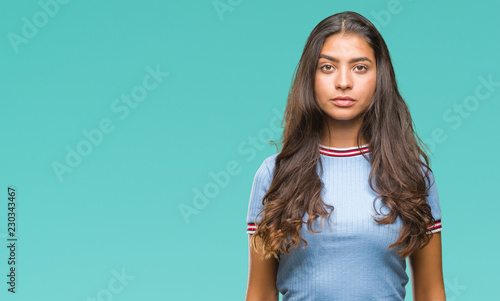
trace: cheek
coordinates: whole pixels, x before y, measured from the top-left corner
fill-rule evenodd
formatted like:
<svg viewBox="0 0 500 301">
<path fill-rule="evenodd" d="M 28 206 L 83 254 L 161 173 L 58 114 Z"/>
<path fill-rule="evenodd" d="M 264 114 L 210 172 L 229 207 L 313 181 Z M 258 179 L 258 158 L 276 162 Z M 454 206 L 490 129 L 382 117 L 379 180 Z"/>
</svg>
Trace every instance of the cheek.
<svg viewBox="0 0 500 301">
<path fill-rule="evenodd" d="M 371 78 L 364 81 L 363 84 L 364 89 L 362 90 L 366 91 L 366 94 L 370 96 L 374 93 L 376 85 L 376 77 L 372 78 Z"/>
<path fill-rule="evenodd" d="M 315 92 L 317 97 L 321 99 L 327 96 L 329 88 L 329 84 L 325 77 L 320 76 L 316 76 L 315 81 Z"/>
</svg>

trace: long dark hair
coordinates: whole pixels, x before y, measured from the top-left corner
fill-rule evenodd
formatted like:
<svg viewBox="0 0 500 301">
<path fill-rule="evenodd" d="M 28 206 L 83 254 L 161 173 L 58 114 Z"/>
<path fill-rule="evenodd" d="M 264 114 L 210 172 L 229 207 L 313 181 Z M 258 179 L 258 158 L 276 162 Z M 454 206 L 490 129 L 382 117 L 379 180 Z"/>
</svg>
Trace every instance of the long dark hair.
<svg viewBox="0 0 500 301">
<path fill-rule="evenodd" d="M 384 40 L 373 24 L 357 12 L 345 11 L 328 17 L 320 22 L 309 35 L 293 77 L 282 122 L 285 126 L 281 138 L 282 150 L 276 157 L 273 179 L 269 189 L 263 198 L 262 217 L 255 232 L 251 237 L 252 247 L 260 249 L 263 258 L 277 257 L 278 252 L 288 253 L 291 246 L 297 247 L 301 241 L 307 244 L 300 234 L 302 228 L 304 213 L 308 213 L 307 227 L 311 232 L 318 233 L 312 229 L 312 223 L 319 217 L 329 219 L 334 207 L 324 203 L 321 197 L 322 183 L 316 169 L 318 162 L 323 170 L 320 158 L 319 147 L 326 115 L 320 108 L 315 98 L 314 81 L 320 52 L 326 39 L 333 34 L 355 34 L 365 39 L 375 52 L 377 77 L 374 94 L 366 110 L 362 113 L 363 120 L 357 138 L 359 148 L 363 137 L 369 145 L 371 152 L 371 158 L 363 154 L 371 164 L 369 184 L 390 212 L 381 219 L 373 219 L 380 224 L 392 224 L 399 215 L 402 221 L 402 228 L 398 239 L 387 248 L 401 246 L 399 254 L 405 258 L 418 249 L 428 244 L 432 234 L 427 232 L 428 225 L 434 223 L 430 207 L 426 201 L 428 188 L 426 180 L 430 183 L 428 155 L 422 150 L 425 145 L 414 131 L 413 123 L 408 107 L 398 90 L 394 71 L 389 52 Z"/>
</svg>

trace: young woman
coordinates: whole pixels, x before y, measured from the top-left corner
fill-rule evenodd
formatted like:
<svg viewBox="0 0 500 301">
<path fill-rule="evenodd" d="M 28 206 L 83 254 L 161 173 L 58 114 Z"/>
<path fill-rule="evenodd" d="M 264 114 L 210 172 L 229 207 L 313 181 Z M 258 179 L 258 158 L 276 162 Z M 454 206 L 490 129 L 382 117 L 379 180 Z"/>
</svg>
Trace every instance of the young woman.
<svg viewBox="0 0 500 301">
<path fill-rule="evenodd" d="M 249 238 L 249 274 L 246 301 L 278 300 L 280 292 L 284 301 L 300 300 L 387 301 L 404 300 L 408 278 L 406 271 L 406 257 L 409 261 L 412 282 L 413 300 L 445 300 L 442 266 L 441 243 L 441 214 L 437 190 L 428 157 L 421 147 L 425 146 L 414 131 L 413 124 L 407 105 L 399 93 L 389 52 L 383 38 L 371 22 L 359 14 L 347 11 L 330 16 L 319 23 L 308 38 L 294 76 L 285 111 L 281 152 L 267 157 L 256 172 L 250 196 L 247 219 Z"/>
</svg>

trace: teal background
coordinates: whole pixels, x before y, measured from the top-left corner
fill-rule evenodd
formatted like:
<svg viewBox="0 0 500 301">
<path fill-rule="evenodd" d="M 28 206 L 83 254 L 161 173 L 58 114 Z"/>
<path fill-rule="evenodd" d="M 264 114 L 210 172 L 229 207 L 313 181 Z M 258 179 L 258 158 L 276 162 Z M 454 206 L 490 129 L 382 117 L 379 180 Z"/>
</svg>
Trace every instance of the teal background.
<svg viewBox="0 0 500 301">
<path fill-rule="evenodd" d="M 1 101 L 0 220 L 0 300 L 244 300 L 248 270 L 248 250 L 245 220 L 253 177 L 263 159 L 277 151 L 264 140 L 280 138 L 275 117 L 283 113 L 291 78 L 307 37 L 316 24 L 329 15 L 346 10 L 359 12 L 376 24 L 389 46 L 401 93 L 409 105 L 418 133 L 432 148 L 431 162 L 439 192 L 442 214 L 443 267 L 448 300 L 477 300 L 498 297 L 499 237 L 496 215 L 500 207 L 498 195 L 498 117 L 500 94 L 498 1 L 411 1 L 273 1 L 219 0 L 232 8 L 219 16 L 212 1 L 72 1 L 58 5 L 58 9 L 28 42 L 18 45 L 17 53 L 9 38 L 9 33 L 21 35 L 24 17 L 30 20 L 44 11 L 37 1 L 3 1 L 0 5 L 0 97 Z M 52 166 L 55 161 L 64 165 L 68 151 L 87 139 L 81 132 L 97 128 L 103 118 L 108 118 L 114 127 L 71 172 L 64 173 L 60 182 Z M 17 188 L 17 238 L 16 295 L 7 292 L 7 186 Z M 148 66 L 169 73 L 124 119 L 111 109 L 113 102 L 142 84 Z M 186 222 L 178 205 L 193 206 L 194 189 L 202 190 L 209 185 L 213 197 Z M 471 106 L 477 87 L 490 76 L 497 85 L 479 91 L 490 94 Z M 211 175 L 226 170 L 228 163 L 235 169 L 228 182 L 218 186 Z M 122 269 L 134 279 L 114 282 Z M 462 115 L 453 110 L 464 103 L 470 104 Z M 411 283 L 407 284 L 407 300 L 412 300 Z M 108 290 L 110 282 L 115 292 Z"/>
</svg>

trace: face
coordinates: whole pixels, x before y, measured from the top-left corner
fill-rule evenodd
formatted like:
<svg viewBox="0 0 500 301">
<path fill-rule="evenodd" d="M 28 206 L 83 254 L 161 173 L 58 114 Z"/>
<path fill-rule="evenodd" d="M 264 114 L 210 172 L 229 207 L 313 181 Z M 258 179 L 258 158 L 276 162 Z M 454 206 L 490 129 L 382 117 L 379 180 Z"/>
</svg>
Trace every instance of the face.
<svg viewBox="0 0 500 301">
<path fill-rule="evenodd" d="M 322 48 L 316 71 L 315 80 L 315 89 L 316 99 L 319 105 L 329 118 L 329 123 L 333 123 L 359 121 L 361 113 L 365 111 L 375 90 L 376 84 L 376 63 L 373 48 L 361 37 L 354 34 L 349 34 L 345 36 L 340 34 L 335 34 L 327 38 Z M 350 97 L 354 101 L 342 100 L 333 100 L 338 97 Z"/>
</svg>

